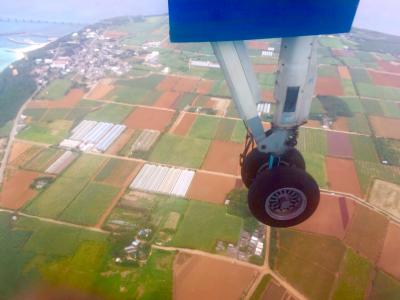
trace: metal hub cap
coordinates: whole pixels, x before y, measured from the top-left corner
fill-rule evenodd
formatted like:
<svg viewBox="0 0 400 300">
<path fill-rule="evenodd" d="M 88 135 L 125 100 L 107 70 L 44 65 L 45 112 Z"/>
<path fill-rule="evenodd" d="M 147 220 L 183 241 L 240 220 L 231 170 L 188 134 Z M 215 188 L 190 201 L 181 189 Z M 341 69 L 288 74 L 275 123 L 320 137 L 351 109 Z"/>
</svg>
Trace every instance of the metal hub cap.
<svg viewBox="0 0 400 300">
<path fill-rule="evenodd" d="M 275 219 L 284 221 L 291 220 L 297 217 L 302 214 L 305 210 L 307 205 L 307 199 L 303 192 L 295 188 L 282 188 L 275 191 L 269 195 L 266 201 L 265 205 L 265 209 L 268 215 Z"/>
</svg>

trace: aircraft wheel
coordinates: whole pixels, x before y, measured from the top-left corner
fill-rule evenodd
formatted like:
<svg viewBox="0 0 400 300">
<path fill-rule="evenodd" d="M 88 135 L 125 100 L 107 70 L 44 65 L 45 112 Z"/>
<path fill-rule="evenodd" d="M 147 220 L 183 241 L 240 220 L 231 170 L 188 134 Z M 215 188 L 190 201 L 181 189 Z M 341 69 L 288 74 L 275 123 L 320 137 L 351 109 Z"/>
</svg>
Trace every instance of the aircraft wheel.
<svg viewBox="0 0 400 300">
<path fill-rule="evenodd" d="M 248 204 L 251 212 L 259 221 L 267 225 L 275 227 L 289 227 L 294 226 L 306 220 L 314 213 L 318 206 L 320 197 L 319 187 L 314 179 L 302 169 L 283 166 L 260 173 L 254 181 L 249 190 L 248 197 Z"/>
<path fill-rule="evenodd" d="M 268 169 L 270 154 L 260 152 L 256 147 L 245 157 L 241 171 L 242 180 L 246 187 L 249 188 L 259 173 L 264 171 Z M 280 166 L 295 167 L 304 170 L 306 168 L 304 159 L 300 152 L 295 148 L 289 148 L 282 156 L 280 159 Z"/>
</svg>

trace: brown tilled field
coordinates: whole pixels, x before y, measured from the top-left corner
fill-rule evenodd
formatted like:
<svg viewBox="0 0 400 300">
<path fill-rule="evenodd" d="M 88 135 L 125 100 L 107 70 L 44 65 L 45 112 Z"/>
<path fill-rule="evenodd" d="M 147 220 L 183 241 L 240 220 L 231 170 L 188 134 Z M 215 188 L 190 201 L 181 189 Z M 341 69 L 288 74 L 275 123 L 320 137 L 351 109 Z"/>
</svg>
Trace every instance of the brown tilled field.
<svg viewBox="0 0 400 300">
<path fill-rule="evenodd" d="M 172 133 L 178 135 L 185 136 L 189 131 L 193 124 L 196 119 L 197 116 L 194 114 L 187 113 L 183 112 L 183 116 L 178 123 L 174 129 L 173 127 Z"/>
<path fill-rule="evenodd" d="M 348 68 L 345 66 L 338 66 L 338 70 L 340 75 L 342 79 L 351 80 L 352 78 Z"/>
<path fill-rule="evenodd" d="M 357 205 L 352 219 L 349 225 L 345 238 L 346 244 L 370 259 L 371 261 L 376 262 L 381 252 L 386 234 L 388 224 L 388 220 L 384 216 L 361 205 Z"/>
<path fill-rule="evenodd" d="M 267 90 L 263 90 L 262 93 L 262 100 L 264 100 L 266 102 L 274 103 L 275 101 L 274 96 L 272 91 Z"/>
<path fill-rule="evenodd" d="M 11 162 L 15 160 L 15 159 L 31 147 L 31 145 L 27 143 L 14 142 L 12 146 L 9 158 L 10 163 Z"/>
<path fill-rule="evenodd" d="M 100 81 L 100 83 L 96 85 L 96 87 L 89 92 L 85 97 L 88 99 L 99 100 L 103 100 L 114 88 L 115 87 L 111 84 L 101 83 Z"/>
<path fill-rule="evenodd" d="M 381 137 L 395 139 L 400 139 L 400 119 L 389 118 L 377 116 L 369 116 L 370 123 L 374 132 L 377 137 Z"/>
<path fill-rule="evenodd" d="M 362 193 L 360 187 L 356 170 L 354 164 L 355 163 L 351 160 L 330 157 L 326 157 L 326 165 L 328 181 L 328 185 L 331 190 L 338 191 L 351 194 L 358 197 L 362 197 Z"/>
<path fill-rule="evenodd" d="M 179 80 L 179 77 L 169 76 L 167 76 L 160 82 L 156 88 L 157 90 L 164 91 L 172 91 Z"/>
<path fill-rule="evenodd" d="M 306 221 L 295 227 L 295 229 L 312 233 L 321 234 L 343 239 L 345 235 L 346 229 L 351 220 L 355 207 L 354 202 L 343 197 L 321 194 L 321 197 L 319 206 L 315 213 Z"/>
<path fill-rule="evenodd" d="M 209 257 L 179 253 L 176 257 L 174 264 L 173 271 L 174 284 L 173 291 L 173 298 L 177 300 L 184 300 L 189 299 L 193 300 L 202 299 L 212 300 L 229 299 L 242 299 L 259 273 L 250 267 L 240 265 L 233 262 L 223 261 Z"/>
<path fill-rule="evenodd" d="M 286 289 L 283 287 L 279 285 L 280 284 L 274 281 L 271 281 L 266 288 L 263 294 L 262 295 L 261 300 L 283 300 L 288 299 L 285 297 L 290 295 L 286 293 Z"/>
<path fill-rule="evenodd" d="M 180 92 L 191 92 L 195 91 L 199 81 L 199 79 L 192 78 L 188 78 L 180 78 L 176 85 L 175 84 L 174 90 Z"/>
<path fill-rule="evenodd" d="M 379 59 L 378 64 L 381 68 L 387 72 L 394 73 L 400 73 L 400 63 L 392 61 L 380 60 Z"/>
<path fill-rule="evenodd" d="M 378 72 L 376 71 L 369 70 L 369 74 L 372 79 L 374 84 L 377 85 L 392 87 L 400 88 L 400 75 L 391 74 Z"/>
<path fill-rule="evenodd" d="M 328 155 L 338 157 L 348 158 L 352 158 L 353 156 L 352 149 L 352 145 L 350 140 L 350 136 L 347 134 L 336 132 L 329 131 L 328 133 L 327 131 L 327 137 Z"/>
<path fill-rule="evenodd" d="M 226 195 L 237 186 L 237 179 L 232 177 L 207 173 L 201 171 L 197 171 L 195 176 L 192 182 L 188 192 L 187 197 L 191 199 L 214 203 L 223 204 L 226 198 Z"/>
<path fill-rule="evenodd" d="M 175 102 L 180 95 L 181 94 L 177 92 L 167 91 L 169 92 L 164 92 L 157 100 L 154 104 L 153 106 L 155 107 L 168 108 L 172 107 Z"/>
<path fill-rule="evenodd" d="M 269 43 L 264 41 L 260 41 L 254 40 L 253 41 L 249 41 L 248 40 L 247 45 L 250 49 L 265 50 L 269 47 Z"/>
<path fill-rule="evenodd" d="M 348 132 L 349 132 L 348 119 L 345 117 L 337 117 L 336 121 L 333 124 L 333 130 Z"/>
<path fill-rule="evenodd" d="M 344 95 L 343 88 L 339 79 L 334 77 L 318 77 L 317 82 L 316 90 L 316 94 L 320 96 L 342 96 Z"/>
<path fill-rule="evenodd" d="M 198 84 L 196 91 L 196 93 L 201 94 L 209 94 L 209 93 L 213 86 L 214 82 L 210 80 L 201 80 Z"/>
<path fill-rule="evenodd" d="M 214 140 L 211 144 L 204 162 L 202 166 L 202 169 L 210 171 L 229 174 L 236 175 L 240 175 L 240 155 L 243 151 L 243 145 L 237 143 L 224 141 Z"/>
<path fill-rule="evenodd" d="M 12 153 L 10 158 L 9 160 L 9 165 L 14 167 L 18 167 L 23 165 L 29 161 L 39 153 L 39 152 L 44 148 L 39 146 L 33 145 L 29 145 L 29 146 L 26 150 L 21 153 L 17 153 L 19 155 L 14 158 L 15 155 Z M 11 158 L 12 156 L 13 158 L 12 160 Z M 16 146 L 19 147 L 21 146 Z M 21 149 L 16 149 L 19 150 Z"/>
<path fill-rule="evenodd" d="M 71 91 L 60 100 L 53 101 L 49 100 L 39 100 L 31 101 L 28 106 L 30 108 L 72 108 L 76 106 L 83 97 L 84 96 L 84 92 L 82 90 L 78 89 L 72 89 Z"/>
<path fill-rule="evenodd" d="M 125 119 L 124 123 L 128 128 L 139 129 L 151 129 L 155 130 L 162 131 L 169 125 L 172 120 L 174 115 L 174 111 L 163 110 L 154 108 L 146 107 L 138 107 Z"/>
<path fill-rule="evenodd" d="M 253 66 L 255 67 L 254 68 L 255 72 L 260 73 L 272 73 L 276 72 L 277 68 L 278 67 L 274 64 L 257 64 Z"/>
<path fill-rule="evenodd" d="M 400 280 L 400 254 L 399 256 L 400 250 L 400 229 L 399 225 L 390 222 L 387 232 L 380 257 L 378 262 L 378 266 L 395 277 L 398 280 Z"/>
<path fill-rule="evenodd" d="M 36 172 L 21 170 L 17 170 L 10 175 L 4 183 L 2 191 L 0 193 L 0 206 L 9 209 L 19 209 L 24 206 L 25 203 L 31 199 L 37 194 L 36 190 L 29 188 L 34 179 L 40 176 L 42 174 Z"/>
</svg>

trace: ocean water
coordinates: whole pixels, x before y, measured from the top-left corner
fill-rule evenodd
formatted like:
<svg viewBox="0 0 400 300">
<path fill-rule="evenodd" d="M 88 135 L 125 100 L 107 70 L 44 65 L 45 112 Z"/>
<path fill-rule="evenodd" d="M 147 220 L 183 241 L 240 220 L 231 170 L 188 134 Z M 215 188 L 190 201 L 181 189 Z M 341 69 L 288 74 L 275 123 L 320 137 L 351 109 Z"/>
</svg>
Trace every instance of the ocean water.
<svg viewBox="0 0 400 300">
<path fill-rule="evenodd" d="M 9 65 L 18 59 L 20 55 L 14 50 L 20 50 L 28 47 L 32 44 L 44 44 L 48 42 L 50 38 L 58 38 L 78 30 L 82 28 L 82 25 L 60 24 L 40 23 L 18 22 L 4 22 L 0 21 L 0 71 L 4 70 Z"/>
</svg>

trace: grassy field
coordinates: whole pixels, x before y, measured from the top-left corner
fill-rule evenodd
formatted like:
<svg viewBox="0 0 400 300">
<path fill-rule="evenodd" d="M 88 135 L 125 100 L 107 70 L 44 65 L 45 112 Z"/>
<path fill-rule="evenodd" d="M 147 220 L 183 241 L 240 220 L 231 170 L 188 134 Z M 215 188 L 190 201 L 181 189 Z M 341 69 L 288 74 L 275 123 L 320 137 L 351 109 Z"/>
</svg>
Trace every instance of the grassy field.
<svg viewBox="0 0 400 300">
<path fill-rule="evenodd" d="M 85 119 L 90 120 L 105 122 L 108 122 L 117 124 L 122 123 L 125 118 L 131 113 L 132 109 L 132 108 L 127 106 L 115 104 L 107 104 L 102 107 L 101 108 L 86 115 Z"/>
<path fill-rule="evenodd" d="M 376 139 L 376 147 L 379 154 L 380 160 L 382 161 L 386 160 L 390 165 L 396 165 L 400 166 L 400 141 L 396 140 L 387 139 L 379 138 L 380 139 Z"/>
<path fill-rule="evenodd" d="M 63 98 L 66 93 L 70 90 L 72 83 L 72 81 L 68 79 L 56 79 L 51 82 L 46 88 L 39 93 L 38 98 L 40 99 L 53 100 L 57 100 Z"/>
<path fill-rule="evenodd" d="M 237 123 L 237 121 L 230 119 L 221 119 L 221 120 L 219 123 L 217 130 L 216 129 L 215 139 L 226 141 L 230 141 L 233 132 Z"/>
<path fill-rule="evenodd" d="M 364 161 L 355 161 L 355 165 L 356 167 L 357 173 L 361 188 L 364 194 L 366 194 L 369 188 L 372 184 L 374 179 L 379 179 L 397 184 L 400 184 L 400 171 L 394 167 L 386 166 L 379 163 L 375 163 Z"/>
<path fill-rule="evenodd" d="M 72 125 L 72 121 L 59 120 L 54 122 L 48 123 L 40 123 L 28 125 L 24 130 L 17 135 L 17 138 L 30 141 L 49 144 L 56 144 L 60 142 L 68 136 L 69 130 Z"/>
<path fill-rule="evenodd" d="M 367 70 L 363 69 L 353 68 L 351 69 L 350 70 L 351 76 L 354 82 L 361 82 L 371 84 L 372 82 Z"/>
<path fill-rule="evenodd" d="M 191 104 L 197 96 L 196 94 L 188 93 L 184 93 L 180 96 L 179 96 L 176 102 L 176 106 L 175 106 L 177 110 L 182 110 L 191 105 Z"/>
<path fill-rule="evenodd" d="M 104 161 L 104 158 L 90 155 L 83 155 L 71 166 L 67 170 L 63 175 L 59 178 L 49 187 L 37 196 L 33 201 L 29 203 L 25 209 L 26 212 L 35 215 L 52 218 L 57 218 L 62 212 L 78 195 L 85 187 L 92 177 L 97 171 Z"/>
<path fill-rule="evenodd" d="M 345 255 L 336 285 L 333 294 L 332 300 L 361 300 L 365 299 L 365 295 L 369 285 L 370 281 L 371 274 L 373 269 L 371 263 L 366 259 L 358 255 L 352 250 L 348 249 Z"/>
<path fill-rule="evenodd" d="M 337 77 L 339 76 L 337 68 L 335 66 L 327 65 L 320 65 L 318 69 L 318 76 L 325 77 Z"/>
<path fill-rule="evenodd" d="M 197 201 L 191 201 L 177 232 L 172 242 L 173 245 L 178 247 L 198 249 L 211 252 L 214 252 L 214 247 L 218 239 L 226 242 L 236 243 L 239 237 L 242 221 L 239 217 L 228 215 L 225 207 Z"/>
<path fill-rule="evenodd" d="M 200 168 L 207 153 L 210 141 L 204 139 L 200 139 L 188 137 L 180 137 L 168 134 L 164 134 L 161 138 L 150 155 L 149 160 L 156 162 L 163 163 L 192 168 Z"/>
<path fill-rule="evenodd" d="M 327 139 L 326 132 L 322 130 L 311 129 L 307 128 L 301 128 L 298 140 L 298 145 L 297 147 L 301 153 L 317 153 L 323 155 L 327 154 Z"/>
<path fill-rule="evenodd" d="M 119 102 L 131 104 L 144 105 L 151 105 L 160 97 L 162 93 L 158 91 L 154 90 L 150 90 L 142 87 L 122 86 L 117 86 L 114 90 L 109 93 L 106 97 L 114 101 Z"/>
<path fill-rule="evenodd" d="M 344 94 L 347 96 L 357 96 L 357 93 L 355 89 L 354 85 L 352 81 L 347 79 L 344 79 L 340 82 L 342 82 L 342 86 L 344 91 Z"/>
<path fill-rule="evenodd" d="M 220 119 L 218 118 L 206 116 L 198 116 L 192 126 L 188 135 L 193 138 L 204 139 L 209 139 L 209 140 L 213 139 L 216 133 L 218 125 L 220 121 Z"/>
<path fill-rule="evenodd" d="M 365 111 L 364 107 L 361 102 L 359 98 L 353 97 L 355 98 L 342 98 L 342 100 L 347 106 L 349 110 L 353 113 L 364 113 Z"/>
<path fill-rule="evenodd" d="M 236 121 L 236 123 L 234 129 L 232 133 L 231 139 L 233 142 L 242 143 L 245 141 L 246 136 L 247 132 L 245 127 L 242 121 Z"/>
<path fill-rule="evenodd" d="M 296 288 L 310 299 L 328 299 L 335 280 L 335 274 L 338 270 L 340 263 L 345 252 L 345 248 L 340 241 L 332 238 L 286 230 L 279 230 L 278 247 L 275 267 L 279 273 L 287 279 L 289 283 Z"/>
<path fill-rule="evenodd" d="M 119 189 L 114 187 L 102 184 L 95 183 L 91 183 L 85 187 L 85 188 L 70 204 L 61 214 L 59 219 L 65 221 L 78 224 L 85 225 L 95 225 L 105 210 L 110 204 L 119 191 Z"/>
<path fill-rule="evenodd" d="M 390 300 L 398 300 L 400 293 L 400 282 L 386 274 L 381 271 L 378 271 L 371 290 L 370 295 L 368 299 L 373 300 L 383 300 L 381 299 Z"/>
<path fill-rule="evenodd" d="M 153 74 L 147 77 L 133 79 L 125 80 L 120 80 L 116 81 L 116 85 L 121 86 L 127 86 L 131 87 L 147 89 L 147 90 L 151 90 L 155 89 L 160 82 L 165 78 L 163 75 Z"/>
<path fill-rule="evenodd" d="M 384 113 L 379 101 L 367 99 L 361 99 L 362 103 L 365 109 L 365 113 L 369 115 L 374 115 L 383 116 Z"/>
<path fill-rule="evenodd" d="M 395 100 L 399 101 L 400 99 L 400 89 L 396 88 L 387 87 L 381 86 L 377 86 L 372 84 L 364 83 L 356 83 L 356 85 L 358 92 L 361 97 L 380 98 L 378 99 L 389 100 Z"/>
<path fill-rule="evenodd" d="M 350 137 L 352 145 L 353 152 L 353 156 L 355 160 L 367 161 L 375 163 L 379 163 L 379 159 L 376 151 L 374 141 L 369 137 L 357 135 L 351 135 Z"/>
<path fill-rule="evenodd" d="M 110 275 L 100 275 L 95 287 L 104 295 L 113 298 L 123 299 L 146 299 L 144 300 L 160 299 L 171 300 L 173 295 L 173 271 L 172 271 L 175 252 L 169 252 L 153 249 L 150 258 L 144 266 L 139 268 L 120 267 L 110 262 L 104 272 L 110 271 Z M 125 292 L 121 292 L 120 289 L 123 285 Z"/>
<path fill-rule="evenodd" d="M 356 113 L 353 117 L 349 118 L 348 122 L 349 124 L 349 128 L 351 132 L 355 132 L 368 135 L 371 135 L 371 131 L 368 120 L 364 114 Z"/>
<path fill-rule="evenodd" d="M 24 167 L 22 168 L 40 172 L 44 172 L 48 167 L 51 164 L 59 157 L 63 154 L 64 151 L 59 149 L 51 148 L 47 148 L 31 159 L 31 160 L 22 166 Z"/>
<path fill-rule="evenodd" d="M 400 108 L 397 102 L 385 101 L 386 102 L 381 101 L 383 102 L 380 102 L 381 108 L 382 106 L 383 114 L 387 117 L 396 118 L 400 118 Z"/>
<path fill-rule="evenodd" d="M 52 109 L 48 109 L 44 115 L 40 120 L 42 123 L 47 122 L 53 122 L 59 120 L 65 119 L 67 115 L 71 112 L 71 109 L 61 108 L 50 108 Z"/>
<path fill-rule="evenodd" d="M 306 163 L 306 169 L 309 174 L 312 175 L 317 182 L 320 187 L 327 187 L 326 171 L 325 162 L 325 156 L 321 155 L 322 154 L 315 153 L 303 152 L 302 154 Z"/>
<path fill-rule="evenodd" d="M 338 38 L 325 37 L 321 37 L 320 36 L 319 41 L 322 46 L 331 48 L 336 49 L 342 49 L 343 47 L 343 45 L 340 39 Z"/>
<path fill-rule="evenodd" d="M 32 121 L 38 121 L 44 116 L 47 111 L 47 109 L 45 108 L 28 108 L 23 111 L 23 114 L 31 118 Z"/>
</svg>

